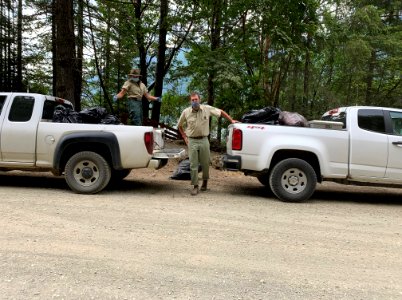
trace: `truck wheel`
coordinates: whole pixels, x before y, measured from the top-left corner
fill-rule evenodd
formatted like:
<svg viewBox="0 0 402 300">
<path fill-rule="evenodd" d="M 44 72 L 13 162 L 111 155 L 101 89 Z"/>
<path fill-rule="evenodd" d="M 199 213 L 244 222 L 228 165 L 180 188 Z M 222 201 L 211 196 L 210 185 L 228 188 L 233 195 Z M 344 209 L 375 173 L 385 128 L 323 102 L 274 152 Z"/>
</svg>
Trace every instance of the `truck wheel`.
<svg viewBox="0 0 402 300">
<path fill-rule="evenodd" d="M 282 161 L 275 165 L 271 171 L 269 181 L 272 192 L 281 200 L 287 202 L 301 202 L 309 199 L 315 190 L 317 179 L 316 174 L 312 166 L 304 160 L 295 158 L 290 158 Z"/>
<path fill-rule="evenodd" d="M 74 154 L 68 161 L 65 168 L 65 179 L 70 188 L 75 192 L 83 194 L 93 194 L 99 192 L 105 188 L 109 182 L 111 177 L 111 168 L 105 159 L 100 155 L 94 152 L 85 151 Z"/>
</svg>

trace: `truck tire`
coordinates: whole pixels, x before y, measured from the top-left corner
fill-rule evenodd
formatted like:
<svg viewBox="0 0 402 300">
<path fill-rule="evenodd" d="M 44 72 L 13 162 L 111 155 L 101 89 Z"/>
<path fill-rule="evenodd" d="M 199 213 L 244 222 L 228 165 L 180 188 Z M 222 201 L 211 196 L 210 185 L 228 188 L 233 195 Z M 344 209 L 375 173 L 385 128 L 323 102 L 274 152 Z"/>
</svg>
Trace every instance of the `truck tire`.
<svg viewBox="0 0 402 300">
<path fill-rule="evenodd" d="M 65 179 L 70 188 L 76 193 L 85 194 L 94 194 L 99 192 L 105 188 L 109 182 L 111 177 L 111 169 L 107 161 L 100 155 L 94 152 L 86 151 L 79 152 L 72 156 L 68 161 L 65 168 Z"/>
<path fill-rule="evenodd" d="M 307 162 L 301 159 L 295 158 L 290 158 L 281 161 L 274 166 L 270 174 L 269 182 L 272 192 L 281 200 L 287 202 L 301 202 L 310 198 L 313 193 L 314 193 L 317 181 L 317 176 L 312 166 Z"/>
</svg>

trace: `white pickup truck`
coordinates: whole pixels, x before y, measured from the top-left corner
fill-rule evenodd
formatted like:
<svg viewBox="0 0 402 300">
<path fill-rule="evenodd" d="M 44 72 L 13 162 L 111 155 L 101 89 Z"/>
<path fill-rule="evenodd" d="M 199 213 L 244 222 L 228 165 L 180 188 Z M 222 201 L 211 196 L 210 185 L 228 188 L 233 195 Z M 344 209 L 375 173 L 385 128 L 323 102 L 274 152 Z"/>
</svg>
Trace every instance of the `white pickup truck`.
<svg viewBox="0 0 402 300">
<path fill-rule="evenodd" d="M 162 149 L 154 150 L 154 140 L 159 141 L 159 148 L 163 148 L 163 132 L 146 126 L 134 126 L 99 124 L 67 123 L 52 122 L 55 108 L 60 105 L 69 109 L 73 109 L 72 103 L 63 99 L 39 94 L 27 93 L 8 93 L 0 92 L 0 171 L 20 170 L 31 171 L 50 171 L 55 175 L 65 175 L 66 182 L 73 191 L 79 193 L 91 194 L 99 192 L 105 188 L 111 179 L 114 181 L 122 179 L 128 175 L 132 169 L 145 168 L 149 167 L 157 169 L 166 165 L 168 158 L 179 157 L 185 153 L 184 149 L 171 149 L 165 154 Z"/>
<path fill-rule="evenodd" d="M 377 185 L 391 187 L 401 187 L 402 183 L 402 109 L 359 106 L 331 110 L 325 116 L 325 120 L 331 120 L 331 114 L 343 123 L 328 121 L 310 121 L 310 127 L 300 127 L 260 124 L 238 123 L 229 126 L 229 132 L 227 140 L 227 153 L 224 157 L 224 168 L 231 170 L 238 170 L 247 175 L 256 176 L 262 184 L 266 185 L 281 201 L 297 202 L 309 199 L 315 191 L 317 182 L 332 181 L 345 184 L 368 185 Z"/>
</svg>

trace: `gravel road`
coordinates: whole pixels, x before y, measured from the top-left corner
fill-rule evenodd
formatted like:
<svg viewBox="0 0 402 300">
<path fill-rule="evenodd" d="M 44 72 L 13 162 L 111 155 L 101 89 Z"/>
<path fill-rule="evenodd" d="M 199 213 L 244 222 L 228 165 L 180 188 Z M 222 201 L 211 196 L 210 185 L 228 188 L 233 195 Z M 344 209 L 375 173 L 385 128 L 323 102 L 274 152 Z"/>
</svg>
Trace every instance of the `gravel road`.
<svg viewBox="0 0 402 300">
<path fill-rule="evenodd" d="M 119 186 L 111 187 L 97 195 L 78 195 L 71 192 L 62 177 L 54 177 L 49 173 L 39 174 L 15 172 L 0 173 L 0 299 L 9 299 L 402 299 L 402 191 L 397 189 L 352 187 L 333 184 L 320 185 L 310 201 L 301 204 L 283 203 L 270 196 L 254 177 L 212 169 L 210 189 L 194 197 L 190 196 L 190 182 L 168 179 L 176 165 L 170 161 L 168 166 L 160 170 L 135 170 Z"/>
</svg>

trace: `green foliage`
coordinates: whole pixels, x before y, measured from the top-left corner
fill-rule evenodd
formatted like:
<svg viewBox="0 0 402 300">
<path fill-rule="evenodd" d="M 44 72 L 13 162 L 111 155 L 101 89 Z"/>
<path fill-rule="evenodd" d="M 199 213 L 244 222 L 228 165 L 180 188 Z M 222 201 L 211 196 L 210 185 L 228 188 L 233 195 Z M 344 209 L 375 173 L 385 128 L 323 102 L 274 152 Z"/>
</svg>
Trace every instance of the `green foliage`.
<svg viewBox="0 0 402 300">
<path fill-rule="evenodd" d="M 178 120 L 182 112 L 185 108 L 189 106 L 189 99 L 188 95 L 182 95 L 168 92 L 163 95 L 163 101 L 161 107 L 161 121 L 173 127 L 176 126 Z"/>
<path fill-rule="evenodd" d="M 341 0 L 324 2 L 316 0 L 295 1 L 291 0 L 269 0 L 199 1 L 171 0 L 168 14 L 168 55 L 174 52 L 176 46 L 180 48 L 167 68 L 161 115 L 161 119 L 174 126 L 183 108 L 188 105 L 188 93 L 193 90 L 200 91 L 205 103 L 212 90 L 214 104 L 238 119 L 247 111 L 274 104 L 284 110 L 298 111 L 313 119 L 334 106 L 364 104 L 402 107 L 402 21 L 400 17 L 401 5 L 398 1 Z M 107 105 L 106 99 L 119 91 L 130 69 L 139 66 L 139 46 L 137 42 L 138 33 L 144 40 L 148 86 L 153 83 L 158 45 L 157 35 L 159 26 L 159 1 L 153 0 L 142 1 L 140 21 L 135 16 L 135 1 L 96 1 L 85 2 L 84 15 L 84 55 L 82 81 L 83 89 L 82 106 Z M 24 14 L 24 37 L 23 46 L 24 82 L 31 90 L 51 93 L 52 80 L 51 49 L 51 1 L 25 0 L 25 4 L 31 6 L 30 15 Z M 101 89 L 96 61 L 98 65 L 105 89 Z M 89 15 L 93 23 L 93 31 L 89 31 Z M 125 110 L 121 105 L 114 108 L 120 111 Z M 2 11 L 4 16 L 7 10 L 3 4 Z M 178 44 L 185 35 L 184 43 Z"/>
</svg>

